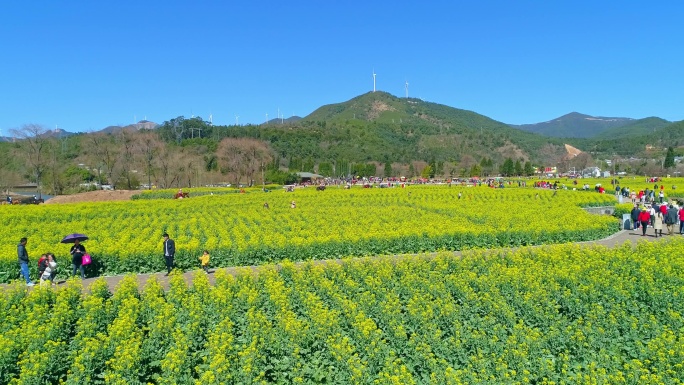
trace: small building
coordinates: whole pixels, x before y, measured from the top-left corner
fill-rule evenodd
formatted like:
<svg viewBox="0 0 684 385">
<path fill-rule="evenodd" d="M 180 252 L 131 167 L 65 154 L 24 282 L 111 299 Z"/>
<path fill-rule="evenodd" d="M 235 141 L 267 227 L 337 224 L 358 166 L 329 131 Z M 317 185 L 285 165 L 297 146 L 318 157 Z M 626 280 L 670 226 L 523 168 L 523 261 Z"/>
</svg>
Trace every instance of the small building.
<svg viewBox="0 0 684 385">
<path fill-rule="evenodd" d="M 299 178 L 301 183 L 311 182 L 314 180 L 318 179 L 322 179 L 324 178 L 322 175 L 316 174 L 309 172 L 299 172 L 295 173 L 297 174 Z"/>
<path fill-rule="evenodd" d="M 592 177 L 596 178 L 602 176 L 600 168 L 596 167 L 590 167 L 583 170 L 582 171 L 582 176 L 586 178 L 587 177 Z"/>
</svg>

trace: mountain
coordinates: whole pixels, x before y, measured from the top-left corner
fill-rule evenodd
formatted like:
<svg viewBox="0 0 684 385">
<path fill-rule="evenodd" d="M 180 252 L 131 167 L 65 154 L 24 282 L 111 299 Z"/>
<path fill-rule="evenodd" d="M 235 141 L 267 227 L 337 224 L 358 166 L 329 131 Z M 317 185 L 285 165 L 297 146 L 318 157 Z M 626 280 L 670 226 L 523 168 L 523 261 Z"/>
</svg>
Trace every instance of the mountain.
<svg viewBox="0 0 684 385">
<path fill-rule="evenodd" d="M 635 120 L 625 125 L 611 128 L 605 130 L 594 136 L 599 139 L 613 139 L 621 137 L 632 137 L 651 134 L 673 123 L 657 117 L 649 117 L 646 118 Z"/>
<path fill-rule="evenodd" d="M 151 130 L 156 128 L 159 126 L 157 123 L 146 120 L 142 120 L 136 123 L 123 126 L 109 126 L 96 132 L 106 133 L 110 134 L 119 132 L 122 130 L 129 130 L 138 131 L 142 129 L 146 129 Z"/>
<path fill-rule="evenodd" d="M 570 140 L 574 145 L 580 148 L 589 149 L 593 153 L 612 155 L 618 155 L 628 157 L 637 156 L 651 157 L 655 156 L 653 151 L 663 151 L 664 157 L 664 149 L 668 147 L 684 147 L 684 121 L 674 122 L 668 122 L 666 125 L 654 130 L 650 124 L 658 125 L 662 124 L 661 119 L 657 118 L 645 118 L 645 122 L 637 123 L 629 127 L 625 126 L 623 132 L 618 129 L 614 129 L 615 131 L 614 135 L 603 135 L 593 138 L 579 138 Z"/>
<path fill-rule="evenodd" d="M 59 139 L 70 136 L 75 135 L 75 134 L 59 128 L 56 129 L 47 131 L 43 134 L 39 136 L 46 137 L 50 137 Z"/>
<path fill-rule="evenodd" d="M 590 116 L 576 112 L 573 112 L 549 121 L 534 124 L 512 125 L 510 126 L 526 131 L 554 137 L 575 138 L 590 138 L 608 129 L 625 126 L 635 121 L 631 118 L 609 117 Z"/>
<path fill-rule="evenodd" d="M 411 98 L 400 98 L 385 92 L 370 92 L 341 103 L 324 105 L 305 117 L 292 128 L 284 131 L 269 127 L 268 131 L 244 133 L 253 137 L 268 138 L 275 150 L 285 156 L 313 156 L 331 159 L 342 158 L 356 162 L 390 160 L 404 163 L 415 160 L 457 161 L 468 154 L 479 162 L 484 157 L 497 160 L 509 157 L 516 159 L 529 159 L 536 158 L 539 148 L 552 141 L 562 149 L 561 139 L 554 139 L 523 131 L 474 112 Z"/>
<path fill-rule="evenodd" d="M 267 121 L 266 124 L 284 124 L 293 123 L 297 122 L 302 119 L 301 117 L 297 116 L 290 116 L 292 117 L 282 119 L 280 118 L 275 118 Z"/>
</svg>

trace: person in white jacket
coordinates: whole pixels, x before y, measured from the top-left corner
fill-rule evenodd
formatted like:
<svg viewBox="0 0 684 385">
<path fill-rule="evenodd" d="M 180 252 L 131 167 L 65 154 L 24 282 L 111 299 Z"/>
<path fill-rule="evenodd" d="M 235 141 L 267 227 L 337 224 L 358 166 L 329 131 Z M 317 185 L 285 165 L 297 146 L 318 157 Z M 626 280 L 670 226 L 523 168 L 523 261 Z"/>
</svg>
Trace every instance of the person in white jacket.
<svg viewBox="0 0 684 385">
<path fill-rule="evenodd" d="M 56 274 L 57 264 L 54 258 L 54 254 L 48 253 L 47 256 L 47 265 L 45 270 L 40 278 L 42 284 L 48 280 L 54 284 L 54 278 Z"/>
</svg>

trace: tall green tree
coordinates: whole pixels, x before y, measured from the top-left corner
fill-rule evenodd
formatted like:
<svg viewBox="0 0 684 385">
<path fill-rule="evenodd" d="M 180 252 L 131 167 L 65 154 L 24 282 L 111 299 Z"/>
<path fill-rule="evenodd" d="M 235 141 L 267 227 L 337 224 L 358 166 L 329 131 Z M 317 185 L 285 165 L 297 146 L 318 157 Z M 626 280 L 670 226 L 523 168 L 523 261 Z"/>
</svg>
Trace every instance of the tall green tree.
<svg viewBox="0 0 684 385">
<path fill-rule="evenodd" d="M 514 168 L 516 177 L 517 176 L 519 176 L 523 175 L 524 172 L 522 164 L 520 160 L 516 160 Z"/>
<path fill-rule="evenodd" d="M 319 164 L 318 169 L 318 174 L 328 177 L 333 176 L 333 168 L 331 163 L 329 162 L 323 162 Z"/>
<path fill-rule="evenodd" d="M 524 165 L 524 175 L 527 176 L 532 176 L 534 173 L 534 169 L 530 161 L 526 161 Z"/>
<path fill-rule="evenodd" d="M 390 162 L 385 162 L 384 169 L 384 176 L 387 177 L 391 177 L 393 173 L 392 167 Z"/>
<path fill-rule="evenodd" d="M 421 175 L 421 177 L 425 179 L 427 179 L 431 178 L 430 174 L 434 175 L 434 172 L 431 166 L 429 164 L 422 170 Z"/>
<path fill-rule="evenodd" d="M 513 175 L 515 171 L 515 167 L 513 162 L 511 158 L 507 158 L 502 165 L 500 169 L 500 173 L 504 176 L 509 176 Z"/>
<path fill-rule="evenodd" d="M 435 177 L 437 167 L 435 158 L 432 158 L 429 163 L 429 173 L 428 177 L 431 179 Z"/>
<path fill-rule="evenodd" d="M 674 156 L 675 158 L 673 147 L 668 147 L 665 159 L 663 165 L 664 168 L 667 169 L 673 168 L 675 165 Z"/>
</svg>

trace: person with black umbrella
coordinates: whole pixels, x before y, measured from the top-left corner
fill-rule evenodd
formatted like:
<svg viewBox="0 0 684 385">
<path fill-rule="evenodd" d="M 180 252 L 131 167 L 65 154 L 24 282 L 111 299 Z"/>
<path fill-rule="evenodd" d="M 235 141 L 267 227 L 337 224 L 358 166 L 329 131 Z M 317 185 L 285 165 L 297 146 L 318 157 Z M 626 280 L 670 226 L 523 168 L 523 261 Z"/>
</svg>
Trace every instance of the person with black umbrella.
<svg viewBox="0 0 684 385">
<path fill-rule="evenodd" d="M 167 269 L 167 273 L 165 276 L 169 275 L 174 266 L 175 242 L 171 239 L 170 239 L 168 234 L 164 232 L 163 237 L 164 241 L 163 243 L 164 253 L 164 257 Z"/>
<path fill-rule="evenodd" d="M 85 274 L 83 262 L 83 257 L 86 253 L 86 249 L 84 245 L 81 244 L 81 242 L 86 240 L 89 238 L 83 234 L 74 233 L 66 236 L 60 243 L 74 243 L 70 250 L 70 253 L 72 257 L 72 262 L 73 268 L 72 275 L 76 275 L 78 270 L 80 270 L 81 279 L 85 279 Z"/>
<path fill-rule="evenodd" d="M 79 239 L 75 239 L 74 244 L 70 249 L 70 253 L 72 257 L 73 270 L 72 275 L 76 275 L 78 269 L 80 273 L 82 279 L 85 279 L 84 267 L 82 263 L 83 261 L 83 256 L 86 252 L 85 246 L 81 244 Z"/>
</svg>

